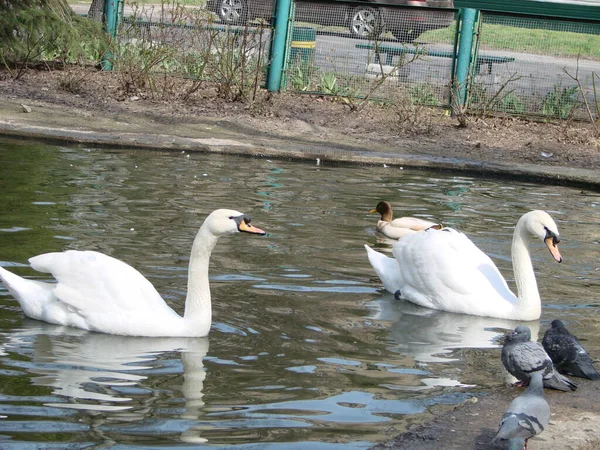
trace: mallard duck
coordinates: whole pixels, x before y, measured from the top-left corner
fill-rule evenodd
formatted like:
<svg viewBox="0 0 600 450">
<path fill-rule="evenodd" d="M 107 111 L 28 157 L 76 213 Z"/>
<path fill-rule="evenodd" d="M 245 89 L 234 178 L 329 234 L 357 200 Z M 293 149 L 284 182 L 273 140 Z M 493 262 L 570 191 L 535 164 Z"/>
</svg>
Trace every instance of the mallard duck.
<svg viewBox="0 0 600 450">
<path fill-rule="evenodd" d="M 376 208 L 369 211 L 371 213 L 379 213 L 381 217 L 377 224 L 376 229 L 387 237 L 393 239 L 399 239 L 407 235 L 430 228 L 440 229 L 442 228 L 441 224 L 436 223 L 413 217 L 404 217 L 393 219 L 393 213 L 392 206 L 386 201 L 382 201 L 377 204 Z"/>
</svg>

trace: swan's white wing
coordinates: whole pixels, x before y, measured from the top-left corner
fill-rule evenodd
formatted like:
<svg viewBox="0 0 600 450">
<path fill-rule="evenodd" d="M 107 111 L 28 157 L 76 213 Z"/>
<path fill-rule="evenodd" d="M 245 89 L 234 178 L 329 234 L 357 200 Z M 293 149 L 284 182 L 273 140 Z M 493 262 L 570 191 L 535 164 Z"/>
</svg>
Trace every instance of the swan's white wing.
<svg viewBox="0 0 600 450">
<path fill-rule="evenodd" d="M 443 230 L 429 230 L 411 235 L 404 238 L 394 245 L 393 252 L 398 263 L 402 285 L 399 289 L 403 298 L 423 306 L 452 312 L 488 315 L 491 304 L 494 304 L 500 317 L 511 308 L 511 303 L 515 298 L 508 288 L 506 282 L 490 258 L 482 252 L 463 234 L 447 228 Z"/>
<path fill-rule="evenodd" d="M 116 314 L 137 311 L 142 315 L 149 312 L 156 313 L 163 312 L 170 315 L 174 312 L 164 301 L 149 281 L 137 270 L 125 263 L 109 256 L 93 251 L 74 251 L 70 251 L 44 254 L 34 257 L 29 260 L 33 268 L 41 272 L 51 273 L 57 281 L 54 294 L 58 299 L 76 310 L 81 316 L 86 317 L 107 313 L 114 314 L 114 320 L 120 320 Z"/>
<path fill-rule="evenodd" d="M 465 235 L 451 228 L 443 230 L 451 233 L 452 244 L 456 251 L 462 253 L 463 258 L 470 262 L 472 266 L 478 270 L 481 274 L 485 276 L 491 285 L 504 296 L 512 297 L 513 295 L 509 288 L 505 279 L 499 271 L 497 267 L 490 257 L 482 251 Z"/>
</svg>

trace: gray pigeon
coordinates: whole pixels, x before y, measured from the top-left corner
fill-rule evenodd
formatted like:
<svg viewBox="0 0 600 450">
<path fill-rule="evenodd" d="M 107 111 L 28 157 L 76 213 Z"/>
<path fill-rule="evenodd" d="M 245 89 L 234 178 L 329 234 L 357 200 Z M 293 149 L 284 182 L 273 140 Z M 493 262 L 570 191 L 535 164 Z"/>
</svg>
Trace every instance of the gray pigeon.
<svg viewBox="0 0 600 450">
<path fill-rule="evenodd" d="M 544 387 L 565 391 L 577 390 L 577 385 L 554 369 L 552 361 L 540 343 L 530 341 L 531 333 L 529 327 L 520 324 L 513 332 L 507 334 L 505 340 L 502 350 L 501 356 L 502 362 L 506 370 L 525 385 L 529 383 L 530 376 L 534 372 L 539 371 L 543 371 L 543 383 Z"/>
<path fill-rule="evenodd" d="M 530 374 L 530 381 L 529 386 L 526 391 L 511 402 L 501 421 L 498 432 L 492 441 L 492 445 L 496 443 L 500 440 L 508 440 L 509 443 L 508 450 L 520 450 L 527 449 L 527 440 L 532 437 L 542 432 L 547 426 L 550 420 L 550 409 L 548 404 L 544 397 L 543 388 L 543 371 L 538 371 Z"/>
<path fill-rule="evenodd" d="M 556 368 L 559 372 L 577 377 L 593 380 L 600 380 L 600 375 L 592 365 L 592 360 L 587 351 L 583 348 L 578 339 L 569 332 L 562 321 L 558 320 L 554 320 L 544 336 L 542 342 L 543 347 L 551 358 Z"/>
</svg>

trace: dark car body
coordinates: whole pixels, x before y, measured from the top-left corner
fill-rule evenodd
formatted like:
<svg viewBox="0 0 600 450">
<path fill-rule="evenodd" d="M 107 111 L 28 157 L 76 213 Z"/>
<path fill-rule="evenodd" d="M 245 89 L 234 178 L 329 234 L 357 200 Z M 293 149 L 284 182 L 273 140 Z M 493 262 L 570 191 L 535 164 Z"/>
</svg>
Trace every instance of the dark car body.
<svg viewBox="0 0 600 450">
<path fill-rule="evenodd" d="M 388 3 L 411 6 L 417 6 L 420 8 L 403 8 L 377 7 L 381 14 L 384 28 L 392 32 L 396 39 L 403 42 L 411 41 L 415 39 L 423 32 L 430 30 L 448 27 L 454 21 L 454 12 L 451 10 L 446 11 L 434 10 L 429 11 L 424 8 L 453 8 L 453 0 L 438 0 L 416 1 L 408 0 L 393 2 L 381 0 L 381 3 Z M 380 2 L 376 0 L 372 3 L 376 4 Z"/>
<path fill-rule="evenodd" d="M 429 8 L 453 8 L 453 0 L 372 0 L 362 3 L 347 3 L 339 1 L 299 1 L 295 2 L 295 20 L 299 22 L 307 22 L 327 26 L 340 26 L 349 27 L 351 34 L 355 37 L 365 38 L 378 36 L 385 30 L 391 31 L 396 38 L 401 41 L 411 41 L 427 30 L 442 28 L 449 26 L 454 18 L 453 10 L 446 11 L 438 9 L 429 10 Z M 259 18 L 270 20 L 273 14 L 274 0 L 208 0 L 207 5 L 209 9 L 217 14 L 222 22 L 233 25 L 240 25 Z M 416 6 L 419 8 L 395 8 L 387 5 Z"/>
</svg>

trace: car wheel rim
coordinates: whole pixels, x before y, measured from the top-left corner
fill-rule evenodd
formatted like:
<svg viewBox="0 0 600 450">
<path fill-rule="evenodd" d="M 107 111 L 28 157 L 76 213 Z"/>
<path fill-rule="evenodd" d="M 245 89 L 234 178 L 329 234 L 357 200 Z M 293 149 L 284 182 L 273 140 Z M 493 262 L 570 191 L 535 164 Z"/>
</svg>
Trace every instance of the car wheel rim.
<svg viewBox="0 0 600 450">
<path fill-rule="evenodd" d="M 220 12 L 220 16 L 224 21 L 229 22 L 235 22 L 239 21 L 242 17 L 243 11 L 243 3 L 239 0 L 223 0 L 221 4 Z"/>
<path fill-rule="evenodd" d="M 352 29 L 355 35 L 363 37 L 369 36 L 373 34 L 376 28 L 377 18 L 374 12 L 369 10 L 361 10 L 356 12 L 353 16 L 352 21 Z"/>
</svg>

